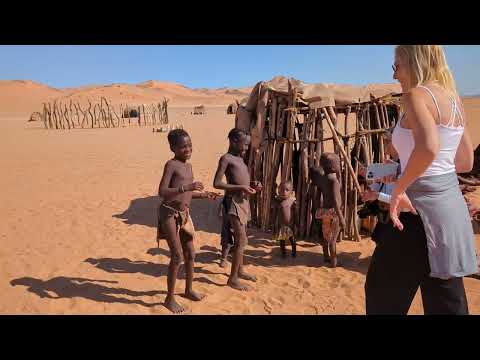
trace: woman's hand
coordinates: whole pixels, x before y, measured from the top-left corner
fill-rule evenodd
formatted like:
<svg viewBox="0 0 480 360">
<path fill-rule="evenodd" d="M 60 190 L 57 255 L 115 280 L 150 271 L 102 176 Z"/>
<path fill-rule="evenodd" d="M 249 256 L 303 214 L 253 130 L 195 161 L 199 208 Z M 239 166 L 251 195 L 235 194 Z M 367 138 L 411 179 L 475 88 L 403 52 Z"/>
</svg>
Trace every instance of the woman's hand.
<svg viewBox="0 0 480 360">
<path fill-rule="evenodd" d="M 373 201 L 378 199 L 378 192 L 370 190 L 364 191 L 366 192 L 361 193 L 361 197 L 362 201 L 366 202 L 369 201 Z"/>
<path fill-rule="evenodd" d="M 417 212 L 405 192 L 399 192 L 396 187 L 392 193 L 391 197 L 390 208 L 390 216 L 395 228 L 396 226 L 399 230 L 403 230 L 403 224 L 400 222 L 399 217 L 400 212 L 411 212 L 417 216 Z"/>
</svg>

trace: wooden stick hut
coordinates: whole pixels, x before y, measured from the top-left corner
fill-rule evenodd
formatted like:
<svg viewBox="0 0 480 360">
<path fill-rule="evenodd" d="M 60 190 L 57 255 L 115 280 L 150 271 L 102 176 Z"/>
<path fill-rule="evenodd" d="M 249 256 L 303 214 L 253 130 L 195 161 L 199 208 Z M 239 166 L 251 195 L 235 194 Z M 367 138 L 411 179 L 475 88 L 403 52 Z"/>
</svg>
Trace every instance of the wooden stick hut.
<svg viewBox="0 0 480 360">
<path fill-rule="evenodd" d="M 287 91 L 274 89 L 266 83 L 260 82 L 254 88 L 248 102 L 236 111 L 236 126 L 250 133 L 252 137 L 251 147 L 248 158 L 249 169 L 253 180 L 261 181 L 264 190 L 251 202 L 252 214 L 252 222 L 263 230 L 271 229 L 272 200 L 276 193 L 277 185 L 282 181 L 292 180 L 300 210 L 299 226 L 294 230 L 299 238 L 310 237 L 314 208 L 313 199 L 318 199 L 317 190 L 309 182 L 309 169 L 313 166 L 319 166 L 320 155 L 326 151 L 337 153 L 341 160 L 341 174 L 343 211 L 347 224 L 344 238 L 360 241 L 360 232 L 357 211 L 357 206 L 362 188 L 358 181 L 358 158 L 365 164 L 383 161 L 386 156 L 383 141 L 383 134 L 396 123 L 398 118 L 400 93 L 389 93 L 376 97 L 369 91 L 368 96 L 358 97 L 356 102 L 335 101 L 335 94 L 324 89 L 313 94 L 308 86 L 293 87 L 289 80 Z"/>
</svg>

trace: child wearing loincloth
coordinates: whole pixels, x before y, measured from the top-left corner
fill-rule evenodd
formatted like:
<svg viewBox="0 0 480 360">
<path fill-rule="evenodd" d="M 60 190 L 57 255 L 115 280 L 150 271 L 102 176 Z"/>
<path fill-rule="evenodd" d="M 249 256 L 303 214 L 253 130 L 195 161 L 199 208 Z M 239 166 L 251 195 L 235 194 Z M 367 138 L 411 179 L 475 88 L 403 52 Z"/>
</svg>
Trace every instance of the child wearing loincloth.
<svg viewBox="0 0 480 360">
<path fill-rule="evenodd" d="M 239 280 L 240 278 L 252 281 L 256 281 L 256 277 L 245 272 L 243 268 L 243 257 L 244 249 L 247 243 L 246 225 L 250 218 L 250 208 L 249 197 L 262 189 L 260 183 L 255 184 L 255 188 L 251 187 L 250 176 L 249 170 L 243 159 L 248 148 L 248 136 L 242 130 L 234 128 L 228 133 L 229 145 L 228 152 L 221 157 L 217 168 L 213 184 L 214 188 L 226 191 L 225 192 L 223 203 L 224 214 L 233 230 L 234 245 L 233 246 L 233 256 L 230 276 L 228 280 L 227 285 L 235 289 L 243 291 L 251 289 L 250 287 Z M 223 176 L 226 177 L 227 183 L 223 182 Z"/>
<path fill-rule="evenodd" d="M 221 221 L 221 246 L 222 248 L 221 253 L 221 257 L 219 265 L 222 268 L 226 267 L 227 263 L 227 259 L 228 255 L 232 253 L 234 244 L 234 233 L 233 228 L 226 210 L 227 209 L 231 208 L 231 206 L 228 206 L 229 199 L 224 197 L 223 201 L 220 203 L 219 214 Z M 248 149 L 251 141 L 250 135 L 246 134 L 245 142 L 244 146 Z M 252 182 L 252 187 L 255 188 L 258 186 L 257 182 Z M 246 164 L 246 155 L 243 157 Z"/>
<path fill-rule="evenodd" d="M 168 139 L 171 151 L 175 154 L 174 158 L 168 161 L 165 165 L 163 174 L 159 186 L 159 196 L 162 200 L 158 209 L 157 241 L 166 239 L 171 255 L 168 271 L 167 282 L 168 291 L 164 306 L 174 313 L 184 312 L 185 308 L 176 302 L 174 291 L 179 267 L 185 260 L 186 278 L 185 298 L 195 301 L 200 301 L 205 296 L 196 292 L 192 288 L 195 253 L 193 242 L 195 235 L 194 227 L 190 216 L 189 209 L 192 198 L 214 198 L 215 194 L 207 192 L 198 192 L 203 190 L 203 184 L 199 182 L 193 182 L 193 176 L 192 165 L 187 162 L 191 157 L 192 149 L 192 142 L 187 132 L 182 129 L 177 129 L 169 132 Z"/>
<path fill-rule="evenodd" d="M 341 229 L 346 229 L 345 220 L 342 213 L 341 206 L 341 186 L 337 174 L 340 174 L 340 160 L 337 154 L 331 153 L 323 153 L 320 158 L 320 162 L 321 168 L 317 167 L 312 167 L 309 173 L 312 183 L 317 187 L 322 198 L 322 206 L 316 209 L 315 214 L 315 221 L 321 221 L 321 231 L 323 236 L 321 240 L 325 262 L 330 262 L 332 267 L 337 267 L 337 261 L 336 244 Z"/>
<path fill-rule="evenodd" d="M 274 219 L 274 229 L 273 240 L 279 241 L 282 257 L 286 257 L 286 242 L 289 241 L 292 247 L 292 257 L 296 257 L 296 241 L 294 233 L 294 228 L 296 223 L 298 211 L 296 199 L 293 190 L 293 183 L 290 181 L 280 183 L 278 190 L 279 195 L 275 198 L 273 215 Z"/>
</svg>

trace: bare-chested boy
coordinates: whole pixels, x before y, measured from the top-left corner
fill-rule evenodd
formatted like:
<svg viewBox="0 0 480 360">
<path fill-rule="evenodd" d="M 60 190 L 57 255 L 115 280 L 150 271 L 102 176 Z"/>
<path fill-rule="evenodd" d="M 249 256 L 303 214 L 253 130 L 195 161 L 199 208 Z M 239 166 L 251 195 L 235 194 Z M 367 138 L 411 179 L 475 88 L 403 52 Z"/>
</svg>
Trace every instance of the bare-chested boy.
<svg viewBox="0 0 480 360">
<path fill-rule="evenodd" d="M 194 301 L 199 301 L 203 299 L 204 295 L 194 292 L 192 288 L 195 252 L 193 241 L 195 232 L 189 211 L 190 203 L 192 198 L 214 198 L 215 194 L 207 192 L 198 193 L 204 189 L 202 182 L 193 182 L 192 165 L 186 161 L 191 158 L 192 148 L 192 142 L 187 132 L 182 129 L 176 129 L 169 132 L 168 137 L 170 148 L 175 156 L 165 164 L 163 175 L 159 187 L 159 197 L 163 199 L 159 207 L 158 216 L 157 239 L 166 239 L 171 253 L 171 258 L 168 270 L 167 284 L 168 292 L 164 306 L 174 313 L 184 312 L 185 308 L 176 302 L 174 293 L 178 270 L 183 261 L 185 261 L 186 277 L 185 297 Z"/>
<path fill-rule="evenodd" d="M 322 153 L 320 160 L 321 168 L 316 167 L 310 168 L 310 177 L 313 183 L 319 190 L 323 198 L 322 207 L 317 209 L 315 215 L 316 221 L 321 220 L 322 224 L 322 229 L 323 239 L 322 243 L 325 262 L 331 262 L 331 267 L 337 267 L 337 262 L 336 245 L 337 239 L 340 233 L 340 228 L 345 229 L 345 221 L 341 209 L 341 187 L 340 182 L 337 176 L 340 172 L 340 160 L 337 154 L 331 153 Z"/>
<path fill-rule="evenodd" d="M 221 205 L 220 203 L 221 210 L 220 212 L 222 220 L 221 233 L 221 246 L 222 248 L 221 253 L 221 257 L 219 266 L 222 268 L 226 267 L 227 263 L 227 259 L 228 255 L 232 252 L 234 244 L 233 228 L 227 215 L 222 201 Z M 245 143 L 245 147 L 248 149 L 251 141 L 251 137 L 247 133 Z M 245 162 L 246 164 L 246 156 L 243 156 Z M 245 153 L 246 154 L 248 150 Z"/>
<path fill-rule="evenodd" d="M 256 281 L 256 277 L 245 273 L 243 269 L 243 254 L 247 241 L 246 226 L 251 217 L 250 214 L 250 208 L 249 197 L 261 189 L 261 184 L 255 184 L 255 188 L 250 187 L 250 176 L 248 168 L 243 158 L 248 148 L 248 137 L 241 129 L 233 129 L 228 133 L 229 143 L 229 151 L 220 158 L 213 185 L 215 189 L 225 190 L 225 195 L 223 201 L 224 213 L 233 228 L 234 245 L 233 246 L 233 256 L 230 276 L 227 284 L 232 288 L 244 291 L 251 288 L 239 280 L 240 278 L 252 281 Z M 228 183 L 223 182 L 224 174 Z"/>
<path fill-rule="evenodd" d="M 290 242 L 292 246 L 292 257 L 296 257 L 296 240 L 294 234 L 294 225 L 296 222 L 298 214 L 297 203 L 293 189 L 293 185 L 291 181 L 281 182 L 278 188 L 278 195 L 275 199 L 274 212 L 273 216 L 275 220 L 274 227 L 274 232 L 273 239 L 279 241 L 282 255 L 282 257 L 286 257 L 286 241 Z"/>
</svg>

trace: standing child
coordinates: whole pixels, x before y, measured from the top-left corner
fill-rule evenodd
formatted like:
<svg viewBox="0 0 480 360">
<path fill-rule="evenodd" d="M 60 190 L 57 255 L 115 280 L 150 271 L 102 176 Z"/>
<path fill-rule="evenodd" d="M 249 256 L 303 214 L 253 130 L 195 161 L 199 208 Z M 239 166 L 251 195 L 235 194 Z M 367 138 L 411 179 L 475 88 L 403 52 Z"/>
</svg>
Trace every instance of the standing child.
<svg viewBox="0 0 480 360">
<path fill-rule="evenodd" d="M 225 191 L 223 202 L 224 214 L 227 218 L 233 230 L 234 245 L 233 246 L 233 256 L 230 276 L 227 284 L 232 288 L 244 291 L 251 288 L 238 280 L 240 278 L 252 281 L 256 281 L 256 277 L 245 273 L 243 269 L 243 255 L 247 240 L 246 228 L 247 223 L 250 219 L 250 208 L 249 197 L 257 192 L 261 190 L 261 184 L 255 184 L 255 188 L 250 187 L 250 176 L 248 168 L 243 159 L 248 148 L 248 137 L 242 130 L 234 128 L 228 133 L 229 143 L 229 151 L 220 158 L 213 185 L 216 189 L 220 189 Z M 223 182 L 224 174 L 228 183 Z"/>
<path fill-rule="evenodd" d="M 226 267 L 227 263 L 227 259 L 228 255 L 232 252 L 234 244 L 234 239 L 233 228 L 231 224 L 228 216 L 225 210 L 224 202 L 222 201 L 220 204 L 220 209 L 219 213 L 222 220 L 221 231 L 221 246 L 222 248 L 221 253 L 221 257 L 219 266 L 222 268 Z M 245 144 L 244 145 L 248 150 L 251 140 L 250 135 L 246 134 Z M 247 162 L 246 157 L 247 151 L 245 151 L 243 158 L 246 164 Z"/>
<path fill-rule="evenodd" d="M 337 174 L 340 174 L 340 160 L 337 154 L 331 153 L 323 153 L 320 158 L 320 162 L 321 168 L 316 167 L 310 168 L 310 177 L 314 185 L 318 188 L 323 199 L 321 207 L 316 210 L 315 217 L 317 221 L 321 220 L 322 226 L 322 232 L 323 238 L 322 245 L 325 262 L 331 262 L 331 267 L 337 267 L 336 243 L 340 233 L 340 229 L 346 229 L 345 221 L 341 209 L 341 186 Z"/>
<path fill-rule="evenodd" d="M 278 190 L 278 195 L 275 200 L 274 209 L 274 232 L 273 239 L 279 241 L 281 249 L 282 257 L 286 257 L 286 241 L 289 241 L 292 247 L 292 257 L 296 257 L 296 240 L 294 234 L 294 227 L 296 223 L 298 212 L 296 199 L 293 190 L 293 183 L 290 181 L 280 183 Z"/>
<path fill-rule="evenodd" d="M 165 164 L 163 175 L 159 187 L 159 197 L 164 199 L 159 206 L 158 215 L 157 240 L 166 239 L 171 253 L 171 258 L 168 270 L 167 282 L 168 292 L 164 306 L 174 313 L 184 312 L 185 308 L 176 302 L 174 293 L 178 270 L 181 264 L 185 261 L 186 273 L 186 280 L 185 297 L 194 301 L 199 301 L 203 299 L 204 295 L 194 292 L 192 288 L 195 252 L 193 243 L 195 232 L 189 211 L 190 203 L 192 198 L 213 198 L 213 193 L 204 192 L 200 193 L 195 191 L 203 191 L 203 183 L 193 181 L 192 165 L 187 162 L 191 157 L 192 149 L 192 142 L 187 132 L 182 129 L 176 129 L 169 132 L 168 139 L 171 150 L 175 156 Z"/>
</svg>

